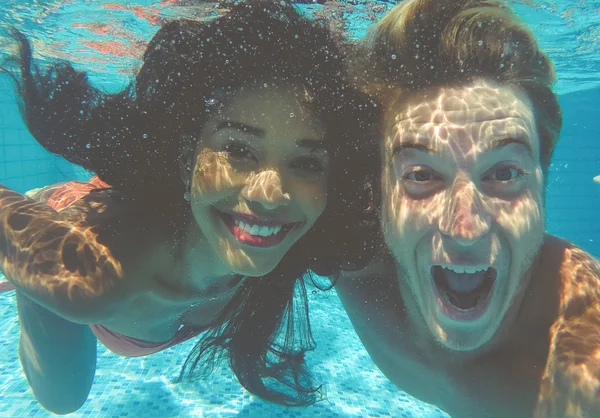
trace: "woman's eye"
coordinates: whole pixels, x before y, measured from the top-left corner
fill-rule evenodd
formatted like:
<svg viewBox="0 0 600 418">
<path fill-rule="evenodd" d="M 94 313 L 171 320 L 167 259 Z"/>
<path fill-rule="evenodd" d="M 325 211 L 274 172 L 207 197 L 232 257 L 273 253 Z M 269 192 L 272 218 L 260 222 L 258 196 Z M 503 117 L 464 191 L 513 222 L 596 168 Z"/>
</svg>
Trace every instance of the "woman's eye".
<svg viewBox="0 0 600 418">
<path fill-rule="evenodd" d="M 322 163 L 317 159 L 313 158 L 301 158 L 295 160 L 292 164 L 292 169 L 300 170 L 309 173 L 318 173 L 323 171 L 324 167 Z"/>
<path fill-rule="evenodd" d="M 234 143 L 230 143 L 225 145 L 224 150 L 228 153 L 230 157 L 237 160 L 250 159 L 255 159 L 255 158 L 250 148 L 244 145 Z"/>
<path fill-rule="evenodd" d="M 503 167 L 494 170 L 486 177 L 494 181 L 507 182 L 514 180 L 520 177 L 524 174 L 522 170 L 514 167 Z"/>
<path fill-rule="evenodd" d="M 403 177 L 404 179 L 415 182 L 426 182 L 435 179 L 434 174 L 430 170 L 422 169 L 416 169 L 406 173 Z"/>
</svg>

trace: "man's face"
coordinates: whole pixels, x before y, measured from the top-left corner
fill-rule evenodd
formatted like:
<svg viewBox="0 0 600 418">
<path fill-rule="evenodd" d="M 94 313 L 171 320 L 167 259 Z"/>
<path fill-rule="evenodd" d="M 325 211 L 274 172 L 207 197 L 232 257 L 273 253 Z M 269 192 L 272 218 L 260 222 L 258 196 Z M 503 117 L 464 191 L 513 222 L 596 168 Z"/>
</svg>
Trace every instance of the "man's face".
<svg viewBox="0 0 600 418">
<path fill-rule="evenodd" d="M 543 202 L 544 181 L 540 161 L 540 143 L 530 102 L 518 89 L 478 80 L 471 85 L 415 95 L 387 112 L 383 148 L 383 190 L 382 225 L 386 241 L 398 264 L 401 288 L 410 290 L 404 298 L 412 298 L 434 337 L 443 345 L 454 350 L 475 350 L 490 340 L 510 310 L 517 309 L 529 279 L 529 270 L 543 240 L 545 225 Z"/>
</svg>

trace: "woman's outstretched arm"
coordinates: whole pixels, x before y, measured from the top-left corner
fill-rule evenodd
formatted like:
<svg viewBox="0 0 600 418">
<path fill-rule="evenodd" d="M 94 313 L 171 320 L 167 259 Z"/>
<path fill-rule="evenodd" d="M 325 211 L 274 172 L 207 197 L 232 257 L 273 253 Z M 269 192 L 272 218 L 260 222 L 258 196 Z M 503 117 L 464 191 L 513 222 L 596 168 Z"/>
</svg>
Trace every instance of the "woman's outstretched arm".
<svg viewBox="0 0 600 418">
<path fill-rule="evenodd" d="M 35 397 L 44 408 L 55 414 L 67 414 L 78 410 L 87 399 L 93 382 L 96 366 L 97 343 L 95 337 L 88 326 L 69 321 L 44 308 L 17 291 L 16 295 L 20 326 L 19 356 L 24 373 Z"/>
</svg>

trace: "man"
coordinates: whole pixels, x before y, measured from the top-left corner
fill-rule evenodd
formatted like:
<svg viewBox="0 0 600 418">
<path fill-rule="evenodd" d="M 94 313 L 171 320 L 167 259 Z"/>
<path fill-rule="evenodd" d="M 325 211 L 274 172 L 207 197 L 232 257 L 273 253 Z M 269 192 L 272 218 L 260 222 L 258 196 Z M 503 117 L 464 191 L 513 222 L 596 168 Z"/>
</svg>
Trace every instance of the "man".
<svg viewBox="0 0 600 418">
<path fill-rule="evenodd" d="M 560 107 L 551 89 L 555 71 L 533 37 L 506 6 L 496 1 L 468 0 L 409 0 L 395 7 L 378 23 L 363 45 L 365 87 L 380 101 L 383 111 L 381 154 L 381 224 L 386 246 L 365 270 L 340 277 L 335 287 L 363 343 L 384 374 L 401 389 L 426 402 L 439 406 L 453 417 L 600 417 L 600 268 L 598 261 L 574 245 L 545 233 L 544 197 L 548 169 L 561 126 Z"/>
</svg>

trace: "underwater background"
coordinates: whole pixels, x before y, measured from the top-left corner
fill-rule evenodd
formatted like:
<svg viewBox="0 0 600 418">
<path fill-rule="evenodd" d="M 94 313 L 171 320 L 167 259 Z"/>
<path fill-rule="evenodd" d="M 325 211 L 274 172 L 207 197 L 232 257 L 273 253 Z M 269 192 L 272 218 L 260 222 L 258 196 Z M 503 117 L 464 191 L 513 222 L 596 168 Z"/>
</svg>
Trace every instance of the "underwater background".
<svg viewBox="0 0 600 418">
<path fill-rule="evenodd" d="M 289 409 L 262 401 L 244 391 L 226 367 L 220 367 L 208 379 L 190 384 L 172 384 L 194 342 L 190 341 L 156 355 L 134 359 L 118 357 L 99 346 L 96 379 L 88 400 L 74 417 L 314 417 L 440 417 L 444 414 L 396 389 L 375 366 L 360 343 L 334 291 L 324 292 L 310 287 L 311 319 L 317 350 L 308 354 L 307 360 L 318 382 L 323 383 L 327 393 L 327 400 L 310 407 Z M 533 30 L 543 49 L 553 60 L 559 78 L 556 87 L 563 110 L 563 130 L 554 155 L 547 190 L 547 231 L 578 244 L 597 258 L 600 254 L 600 185 L 592 181 L 600 173 L 600 1 L 545 1 L 524 0 L 509 2 Z M 59 59 L 71 61 L 79 69 L 88 71 L 95 86 L 110 91 L 118 91 L 126 86 L 139 67 L 146 44 L 162 24 L 174 18 L 211 19 L 226 11 L 231 1 L 214 2 L 194 0 L 134 1 L 67 0 L 59 1 L 24 0 L 0 0 L 0 24 L 14 25 L 32 40 L 36 60 L 40 65 Z M 27 131 L 20 117 L 11 84 L 6 76 L 0 75 L 0 183 L 21 192 L 56 182 L 89 179 L 89 173 L 42 149 Z M 0 295 L 0 417 L 49 417 L 33 398 L 18 362 L 18 325 L 13 294 Z M 306 1 L 298 5 L 309 16 L 328 19 L 333 29 L 354 39 L 362 37 L 368 28 L 397 2 L 348 0 L 317 2 Z M 14 46 L 0 29 L 0 59 L 6 57 Z"/>
</svg>

